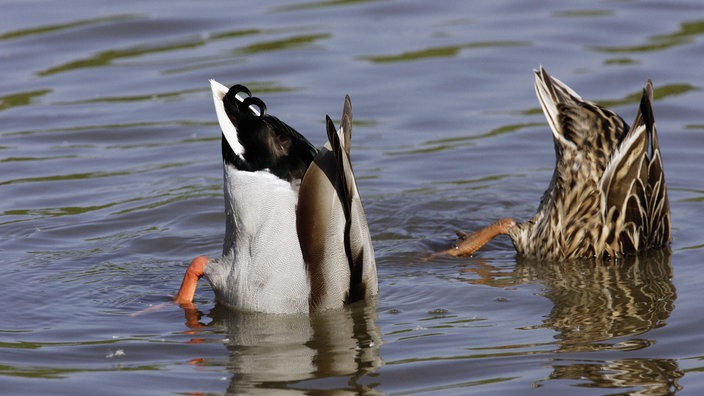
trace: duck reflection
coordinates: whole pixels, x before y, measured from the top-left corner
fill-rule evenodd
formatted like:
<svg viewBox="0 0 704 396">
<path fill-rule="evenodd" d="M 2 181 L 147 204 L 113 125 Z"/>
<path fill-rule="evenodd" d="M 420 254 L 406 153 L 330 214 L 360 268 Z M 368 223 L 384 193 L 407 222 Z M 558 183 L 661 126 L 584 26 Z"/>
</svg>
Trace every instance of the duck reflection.
<svg viewBox="0 0 704 396">
<path fill-rule="evenodd" d="M 359 379 L 384 365 L 379 353 L 382 341 L 380 331 L 376 325 L 376 306 L 369 303 L 359 302 L 345 308 L 308 315 L 280 315 L 240 312 L 235 312 L 219 304 L 208 314 L 213 320 L 207 327 L 222 328 L 226 338 L 225 344 L 229 354 L 229 361 L 226 365 L 232 376 L 226 394 L 240 394 L 281 392 L 287 390 L 296 393 L 308 391 L 306 381 L 334 377 L 345 378 L 337 385 L 339 393 L 374 393 L 373 386 L 359 383 Z M 194 312 L 185 311 L 188 323 L 195 328 Z"/>
<path fill-rule="evenodd" d="M 583 381 L 576 386 L 588 388 L 633 388 L 632 392 L 622 394 L 643 395 L 670 395 L 683 388 L 677 382 L 683 375 L 675 360 L 669 359 L 621 359 L 601 364 L 589 363 L 565 365 L 555 365 L 549 379 L 567 379 Z"/>
<path fill-rule="evenodd" d="M 647 348 L 653 341 L 639 335 L 665 325 L 674 307 L 676 291 L 672 281 L 671 253 L 668 248 L 661 251 L 626 257 L 617 261 L 595 262 L 590 259 L 548 262 L 518 257 L 515 266 L 493 266 L 484 261 L 464 270 L 475 277 L 471 282 L 490 286 L 509 287 L 524 283 L 538 283 L 543 285 L 543 295 L 553 302 L 553 307 L 541 324 L 530 328 L 548 328 L 556 331 L 557 346 L 554 352 L 563 353 L 586 352 L 631 351 Z M 680 388 L 676 381 L 684 374 L 673 359 L 603 359 L 603 353 L 576 362 L 570 358 L 556 358 L 552 361 L 553 371 L 548 379 L 586 380 L 578 386 L 605 388 L 634 388 L 635 394 L 668 394 Z"/>
<path fill-rule="evenodd" d="M 545 296 L 555 304 L 541 327 L 548 327 L 558 332 L 559 346 L 557 352 L 575 352 L 621 350 L 625 351 L 641 349 L 650 346 L 652 342 L 645 338 L 633 337 L 651 330 L 664 326 L 674 307 L 676 291 L 672 281 L 672 271 L 669 248 L 662 251 L 627 257 L 616 262 L 598 263 L 588 260 L 551 263 L 543 263 L 527 260 L 518 260 L 516 274 L 523 282 L 537 280 L 545 286 Z M 566 361 L 555 361 L 550 379 L 589 380 L 578 386 L 602 388 L 632 388 L 636 395 L 669 394 L 680 388 L 676 381 L 684 374 L 673 359 L 637 359 L 633 358 L 584 362 L 570 364 Z M 614 342 L 619 336 L 625 339 Z"/>
<path fill-rule="evenodd" d="M 649 344 L 644 340 L 633 340 L 616 344 L 599 342 L 618 337 L 640 334 L 652 329 L 663 326 L 673 309 L 676 292 L 671 280 L 672 276 L 669 249 L 643 255 L 629 256 L 614 262 L 596 263 L 592 260 L 579 260 L 547 263 L 524 259 L 518 259 L 515 272 L 521 282 L 539 281 L 545 288 L 544 295 L 555 304 L 542 326 L 557 330 L 560 341 L 560 351 L 576 352 L 609 349 L 638 349 Z"/>
</svg>

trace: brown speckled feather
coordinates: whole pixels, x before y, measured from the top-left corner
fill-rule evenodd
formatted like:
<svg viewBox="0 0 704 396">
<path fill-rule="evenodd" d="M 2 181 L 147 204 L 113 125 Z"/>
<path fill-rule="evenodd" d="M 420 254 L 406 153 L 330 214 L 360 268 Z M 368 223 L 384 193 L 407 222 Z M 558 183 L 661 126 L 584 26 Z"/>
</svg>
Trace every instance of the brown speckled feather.
<svg viewBox="0 0 704 396">
<path fill-rule="evenodd" d="M 541 201 L 538 211 L 533 218 L 512 228 L 508 231 L 519 254 L 540 258 L 611 257 L 667 246 L 670 239 L 670 215 L 661 157 L 652 110 L 652 82 L 647 83 L 633 127 L 629 127 L 616 113 L 583 99 L 571 89 L 541 68 L 536 74 L 536 92 L 553 134 L 556 154 L 556 166 L 551 182 Z"/>
</svg>

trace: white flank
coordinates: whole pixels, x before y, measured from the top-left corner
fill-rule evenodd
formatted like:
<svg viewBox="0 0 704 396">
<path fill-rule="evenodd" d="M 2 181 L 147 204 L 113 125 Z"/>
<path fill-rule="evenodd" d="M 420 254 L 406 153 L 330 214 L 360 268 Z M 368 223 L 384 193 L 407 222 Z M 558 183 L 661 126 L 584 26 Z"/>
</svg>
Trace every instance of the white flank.
<svg viewBox="0 0 704 396">
<path fill-rule="evenodd" d="M 238 310 L 282 314 L 308 312 L 310 287 L 300 247 L 296 225 L 296 209 L 298 195 L 290 183 L 266 171 L 241 171 L 231 167 L 225 167 L 224 177 L 225 193 L 225 211 L 227 215 L 227 229 L 230 233 L 225 236 L 223 258 L 209 262 L 204 271 L 220 301 Z"/>
</svg>

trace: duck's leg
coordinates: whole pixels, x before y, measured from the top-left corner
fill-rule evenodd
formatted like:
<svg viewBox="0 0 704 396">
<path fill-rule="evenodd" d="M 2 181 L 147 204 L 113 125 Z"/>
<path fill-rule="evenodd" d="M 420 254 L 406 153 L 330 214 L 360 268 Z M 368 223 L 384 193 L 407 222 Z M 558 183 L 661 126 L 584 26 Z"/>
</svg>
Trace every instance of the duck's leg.
<svg viewBox="0 0 704 396">
<path fill-rule="evenodd" d="M 199 256 L 193 260 L 186 271 L 179 291 L 174 298 L 174 302 L 180 305 L 192 303 L 196 289 L 198 280 L 203 276 L 205 266 L 208 262 L 208 258 L 204 256 Z"/>
<path fill-rule="evenodd" d="M 200 329 L 208 327 L 200 322 L 202 314 L 191 302 L 186 304 L 182 304 L 181 306 L 184 312 L 185 320 L 186 320 L 185 325 L 190 329 Z M 188 333 L 193 333 L 191 332 L 185 332 Z"/>
<path fill-rule="evenodd" d="M 457 232 L 458 239 L 455 243 L 454 247 L 443 252 L 441 252 L 456 257 L 461 256 L 470 256 L 489 241 L 498 235 L 503 234 L 507 234 L 509 229 L 517 224 L 513 219 L 507 218 L 503 218 L 488 226 L 476 232 L 469 234 L 462 232 Z"/>
</svg>

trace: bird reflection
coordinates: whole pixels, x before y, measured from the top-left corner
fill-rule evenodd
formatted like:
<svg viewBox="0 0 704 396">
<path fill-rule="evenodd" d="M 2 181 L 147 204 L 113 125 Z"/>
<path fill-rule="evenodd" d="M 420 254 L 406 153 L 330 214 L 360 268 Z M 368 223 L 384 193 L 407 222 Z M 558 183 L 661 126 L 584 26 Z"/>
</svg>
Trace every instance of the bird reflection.
<svg viewBox="0 0 704 396">
<path fill-rule="evenodd" d="M 206 327 L 223 329 L 229 360 L 225 366 L 233 374 L 226 394 L 242 394 L 279 392 L 287 389 L 308 392 L 306 381 L 334 377 L 345 377 L 339 386 L 340 393 L 374 393 L 373 385 L 364 385 L 359 382 L 360 378 L 375 371 L 384 364 L 378 352 L 382 342 L 380 331 L 376 325 L 376 306 L 370 303 L 358 302 L 344 309 L 332 310 L 310 315 L 280 315 L 240 312 L 235 312 L 219 304 L 207 315 L 213 319 Z M 197 319 L 202 315 L 184 308 L 188 325 L 195 328 L 205 326 Z M 195 364 L 208 364 L 208 361 Z"/>
<path fill-rule="evenodd" d="M 637 349 L 649 343 L 630 341 L 624 344 L 599 343 L 617 337 L 639 334 L 663 326 L 673 309 L 676 292 L 671 280 L 672 276 L 669 249 L 643 255 L 629 256 L 621 260 L 596 264 L 591 260 L 578 260 L 546 263 L 519 258 L 516 268 L 516 275 L 523 282 L 538 281 L 544 285 L 545 291 L 543 295 L 555 304 L 542 326 L 557 330 L 560 343 L 560 351 L 574 352 L 607 349 Z"/>
<path fill-rule="evenodd" d="M 627 351 L 643 349 L 651 345 L 652 341 L 640 335 L 665 325 L 674 307 L 676 291 L 672 281 L 671 253 L 668 248 L 660 251 L 625 257 L 619 260 L 600 262 L 590 259 L 547 262 L 517 257 L 515 266 L 494 266 L 482 261 L 464 270 L 474 276 L 471 283 L 502 287 L 510 287 L 525 283 L 538 283 L 543 285 L 543 295 L 553 302 L 553 308 L 540 324 L 529 328 L 548 328 L 556 331 L 556 352 L 564 353 L 606 351 Z M 550 379 L 588 380 L 577 386 L 605 388 L 635 388 L 635 394 L 668 394 L 679 389 L 677 381 L 683 374 L 675 361 L 668 359 L 625 359 L 603 360 L 594 356 L 591 360 L 575 362 L 571 359 L 554 359 Z"/>
<path fill-rule="evenodd" d="M 588 363 L 564 365 L 555 365 L 549 379 L 568 379 L 582 381 L 576 386 L 588 388 L 639 388 L 623 394 L 638 395 L 666 395 L 673 394 L 682 388 L 677 382 L 684 374 L 679 368 L 676 361 L 671 359 L 623 359 L 608 362 L 604 364 Z M 536 386 L 541 385 L 541 381 Z"/>
</svg>

